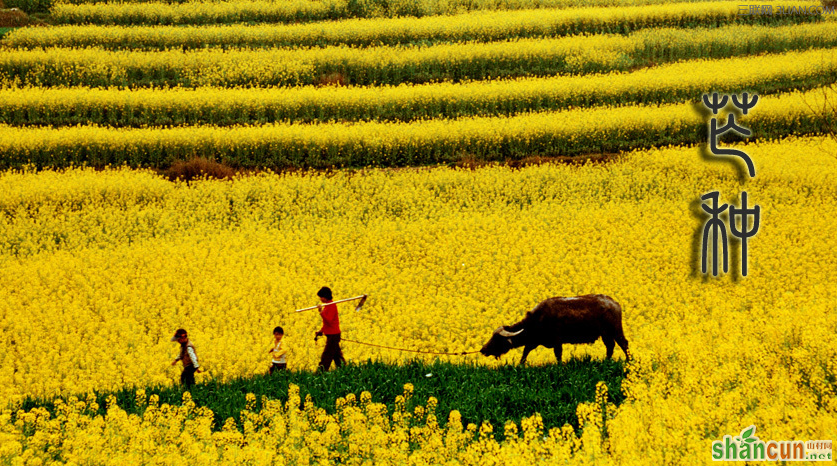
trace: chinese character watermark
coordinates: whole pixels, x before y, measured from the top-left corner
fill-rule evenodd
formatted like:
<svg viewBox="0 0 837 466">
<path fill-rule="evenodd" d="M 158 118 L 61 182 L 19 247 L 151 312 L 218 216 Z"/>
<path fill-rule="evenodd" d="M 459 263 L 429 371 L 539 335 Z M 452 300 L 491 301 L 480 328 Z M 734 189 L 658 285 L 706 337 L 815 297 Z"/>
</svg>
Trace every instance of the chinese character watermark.
<svg viewBox="0 0 837 466">
<path fill-rule="evenodd" d="M 815 16 L 829 14 L 837 14 L 837 6 L 833 5 L 814 5 L 802 6 L 753 4 L 738 4 L 738 16 L 745 16 L 788 15 L 800 15 Z"/>
<path fill-rule="evenodd" d="M 736 124 L 734 114 L 730 113 L 728 116 L 727 123 L 721 128 L 717 128 L 717 118 L 711 118 L 710 125 L 710 136 L 709 141 L 711 153 L 715 155 L 730 155 L 742 158 L 746 164 L 750 177 L 755 177 L 755 167 L 752 160 L 745 152 L 735 149 L 727 149 L 719 148 L 717 144 L 717 138 L 726 133 L 732 131 L 744 136 L 749 136 L 752 134 L 750 130 Z M 706 94 L 703 98 L 704 105 L 716 115 L 722 109 L 726 106 L 729 97 L 725 95 L 719 100 L 718 93 L 713 93 L 711 102 Z M 748 100 L 748 95 L 745 91 L 740 102 L 735 94 L 732 97 L 733 104 L 740 109 L 744 115 L 747 115 L 749 110 L 758 102 L 758 96 L 754 94 L 752 100 Z"/>
<path fill-rule="evenodd" d="M 703 274 L 707 273 L 708 248 L 712 248 L 713 275 L 718 276 L 718 249 L 717 244 L 720 239 L 722 247 L 722 263 L 724 273 L 728 273 L 729 263 L 729 258 L 726 225 L 718 216 L 727 209 L 728 204 L 718 205 L 720 193 L 716 190 L 701 196 L 702 201 L 712 200 L 712 206 L 701 204 L 702 209 L 712 216 L 705 224 L 702 237 L 701 270 Z M 758 232 L 760 221 L 760 206 L 748 208 L 747 203 L 749 194 L 745 190 L 741 194 L 741 207 L 729 206 L 730 233 L 741 240 L 741 272 L 743 277 L 748 275 L 748 258 L 747 240 Z M 749 226 L 751 215 L 753 220 L 752 229 Z M 736 222 L 740 220 L 740 229 Z"/>
<path fill-rule="evenodd" d="M 712 191 L 701 196 L 701 201 L 711 201 L 711 205 L 701 203 L 701 208 L 711 216 L 705 223 L 703 228 L 701 254 L 701 272 L 707 275 L 709 251 L 712 250 L 712 275 L 718 277 L 718 243 L 721 243 L 722 269 L 725 274 L 729 269 L 728 235 L 727 227 L 720 215 L 728 209 L 729 232 L 741 241 L 741 274 L 746 277 L 749 273 L 747 241 L 759 231 L 761 206 L 748 207 L 748 192 L 741 191 L 741 207 L 720 205 L 720 192 Z M 756 176 L 755 166 L 748 154 L 738 149 L 722 148 L 718 146 L 718 137 L 732 130 L 743 136 L 750 136 L 753 132 L 735 123 L 735 114 L 729 113 L 726 124 L 719 128 L 716 117 L 712 117 L 709 126 L 709 150 L 714 155 L 736 156 L 743 160 L 751 178 Z M 710 95 L 703 95 L 702 99 L 705 107 L 712 111 L 713 115 L 717 115 L 727 104 L 730 98 L 726 95 L 720 96 L 714 93 Z M 758 103 L 758 94 L 751 97 L 745 91 L 740 98 L 732 94 L 732 103 L 745 115 Z"/>
</svg>

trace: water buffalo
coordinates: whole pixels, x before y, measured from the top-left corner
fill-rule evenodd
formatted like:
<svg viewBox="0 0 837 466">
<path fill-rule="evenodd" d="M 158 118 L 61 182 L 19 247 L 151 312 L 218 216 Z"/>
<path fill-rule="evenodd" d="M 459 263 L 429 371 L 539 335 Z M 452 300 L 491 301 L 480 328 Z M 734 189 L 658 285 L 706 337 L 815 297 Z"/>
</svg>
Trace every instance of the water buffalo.
<svg viewBox="0 0 837 466">
<path fill-rule="evenodd" d="M 622 311 L 620 305 L 611 298 L 604 295 L 585 295 L 576 297 L 555 297 L 544 300 L 527 313 L 523 320 L 510 326 L 499 327 L 480 351 L 483 355 L 499 357 L 514 348 L 525 346 L 520 363 L 524 364 L 530 351 L 541 345 L 548 348 L 554 348 L 554 353 L 559 363 L 562 359 L 562 344 L 594 343 L 600 336 L 606 347 L 608 360 L 613 356 L 614 342 L 619 344 L 628 359 L 628 344 L 622 328 Z"/>
</svg>

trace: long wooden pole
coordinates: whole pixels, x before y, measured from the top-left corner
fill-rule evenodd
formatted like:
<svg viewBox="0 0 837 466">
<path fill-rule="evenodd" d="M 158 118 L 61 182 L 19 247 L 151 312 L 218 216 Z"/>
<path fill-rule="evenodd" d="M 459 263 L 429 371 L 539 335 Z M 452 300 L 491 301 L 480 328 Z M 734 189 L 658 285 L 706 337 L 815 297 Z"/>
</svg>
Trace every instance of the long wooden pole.
<svg viewBox="0 0 837 466">
<path fill-rule="evenodd" d="M 364 299 L 368 295 L 362 295 L 354 297 L 343 299 L 329 303 L 323 303 L 320 305 L 335 304 L 350 301 L 360 299 Z M 295 310 L 295 312 L 301 312 L 316 309 L 320 306 L 318 305 L 310 307 L 306 308 L 300 309 Z"/>
</svg>

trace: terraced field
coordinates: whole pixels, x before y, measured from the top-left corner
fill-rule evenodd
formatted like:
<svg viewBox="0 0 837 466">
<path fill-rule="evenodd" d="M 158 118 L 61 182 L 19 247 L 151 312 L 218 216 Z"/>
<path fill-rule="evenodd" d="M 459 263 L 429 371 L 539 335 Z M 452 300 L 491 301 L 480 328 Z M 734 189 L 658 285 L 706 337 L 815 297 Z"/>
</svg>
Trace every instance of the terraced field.
<svg viewBox="0 0 837 466">
<path fill-rule="evenodd" d="M 162 169 L 184 158 L 203 156 L 246 168 L 402 166 L 475 160 L 504 161 L 539 155 L 554 156 L 638 149 L 670 144 L 695 144 L 704 141 L 704 116 L 693 108 L 697 96 L 710 90 L 759 93 L 763 103 L 748 121 L 758 138 L 773 139 L 789 134 L 815 134 L 823 131 L 822 118 L 810 110 L 829 98 L 821 87 L 837 78 L 837 14 L 744 15 L 730 2 L 598 5 L 487 3 L 465 12 L 451 4 L 448 16 L 392 17 L 393 11 L 350 15 L 329 2 L 263 3 L 256 10 L 280 8 L 293 24 L 274 24 L 280 17 L 246 17 L 247 3 L 138 3 L 60 3 L 52 11 L 53 21 L 64 26 L 16 29 L 0 39 L 0 126 L 2 167 L 127 164 Z M 315 22 L 311 9 L 324 8 L 341 21 Z M 775 9 L 798 6 L 791 2 L 774 2 Z M 228 6 L 241 14 L 225 17 Z"/>
</svg>

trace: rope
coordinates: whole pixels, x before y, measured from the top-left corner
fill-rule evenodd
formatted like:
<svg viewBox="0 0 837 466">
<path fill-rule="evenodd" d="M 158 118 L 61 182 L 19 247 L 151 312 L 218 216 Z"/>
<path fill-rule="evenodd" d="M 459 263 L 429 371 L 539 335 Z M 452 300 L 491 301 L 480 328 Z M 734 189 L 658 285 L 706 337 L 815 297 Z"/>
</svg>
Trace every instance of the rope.
<svg viewBox="0 0 837 466">
<path fill-rule="evenodd" d="M 344 341 L 364 345 L 394 350 L 399 351 L 421 353 L 439 355 L 455 355 L 459 356 L 463 355 L 472 354 L 480 351 L 478 350 L 467 352 L 450 353 L 448 352 L 438 352 L 397 348 L 369 343 L 346 339 L 341 338 L 341 341 Z"/>
</svg>

